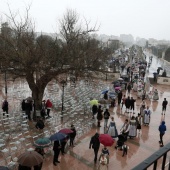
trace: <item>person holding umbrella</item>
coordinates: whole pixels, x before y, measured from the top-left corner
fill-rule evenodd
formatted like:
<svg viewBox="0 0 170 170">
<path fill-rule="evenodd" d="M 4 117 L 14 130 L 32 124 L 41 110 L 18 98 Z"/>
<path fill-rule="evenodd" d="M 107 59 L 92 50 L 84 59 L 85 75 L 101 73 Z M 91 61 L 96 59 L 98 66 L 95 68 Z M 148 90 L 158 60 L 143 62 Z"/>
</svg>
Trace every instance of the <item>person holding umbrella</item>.
<svg viewBox="0 0 170 170">
<path fill-rule="evenodd" d="M 56 140 L 58 141 L 54 141 L 53 152 L 54 150 L 53 164 L 53 165 L 57 166 L 56 162 L 57 163 L 61 163 L 60 162 L 58 159 L 61 149 L 61 144 L 60 140 Z"/>
<path fill-rule="evenodd" d="M 44 150 L 43 148 L 35 148 L 35 151 L 44 157 L 44 153 L 45 155 Z M 42 168 L 42 166 L 43 162 L 38 165 L 34 166 L 34 170 L 41 170 Z"/>
<path fill-rule="evenodd" d="M 100 145 L 99 136 L 99 134 L 97 133 L 91 138 L 89 146 L 89 149 L 91 149 L 91 146 L 93 148 L 95 156 L 94 158 L 94 162 L 96 165 L 98 153 Z"/>
</svg>

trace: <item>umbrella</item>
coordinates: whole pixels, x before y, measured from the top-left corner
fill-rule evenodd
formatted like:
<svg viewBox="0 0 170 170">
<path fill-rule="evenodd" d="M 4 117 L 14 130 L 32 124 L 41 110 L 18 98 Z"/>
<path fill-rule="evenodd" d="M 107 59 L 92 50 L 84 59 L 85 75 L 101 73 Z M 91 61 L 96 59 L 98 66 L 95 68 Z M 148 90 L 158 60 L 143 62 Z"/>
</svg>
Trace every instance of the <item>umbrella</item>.
<svg viewBox="0 0 170 170">
<path fill-rule="evenodd" d="M 51 144 L 51 140 L 50 142 L 49 138 L 43 137 L 45 138 L 41 138 L 37 139 L 34 143 L 34 146 L 37 148 L 42 148 L 49 147 Z"/>
<path fill-rule="evenodd" d="M 105 146 L 112 146 L 114 142 L 114 140 L 110 135 L 106 134 L 101 134 L 100 133 L 99 138 L 100 143 L 104 145 Z"/>
<path fill-rule="evenodd" d="M 107 90 L 103 90 L 102 93 L 103 94 L 107 93 L 109 91 Z"/>
<path fill-rule="evenodd" d="M 31 97 L 27 97 L 26 100 L 31 101 L 34 99 Z"/>
<path fill-rule="evenodd" d="M 121 82 L 117 81 L 113 81 L 115 82 L 112 82 L 112 84 L 119 84 Z"/>
<path fill-rule="evenodd" d="M 152 74 L 156 75 L 159 73 L 155 72 Z"/>
<path fill-rule="evenodd" d="M 118 78 L 119 81 L 125 80 L 122 78 Z"/>
<path fill-rule="evenodd" d="M 90 101 L 90 105 L 94 106 L 92 105 L 98 105 L 98 100 L 94 99 Z"/>
<path fill-rule="evenodd" d="M 43 162 L 43 158 L 42 155 L 41 155 L 35 151 L 28 151 L 22 154 L 18 157 L 18 163 L 23 166 L 34 167 L 32 166 L 38 165 Z"/>
<path fill-rule="evenodd" d="M 106 104 L 106 100 L 102 99 L 98 101 L 100 102 L 98 103 L 102 104 Z"/>
<path fill-rule="evenodd" d="M 62 129 L 58 132 L 60 133 L 67 134 L 72 133 L 74 132 L 70 129 L 66 128 Z"/>
<path fill-rule="evenodd" d="M 115 87 L 115 90 L 121 90 L 121 87 Z"/>
<path fill-rule="evenodd" d="M 55 141 L 64 140 L 62 139 L 66 138 L 67 135 L 62 133 L 57 133 L 53 134 L 50 138 L 51 141 Z"/>
<path fill-rule="evenodd" d="M 0 170 L 9 170 L 9 168 L 4 166 L 0 166 Z"/>
<path fill-rule="evenodd" d="M 159 70 L 163 70 L 163 68 L 162 67 L 158 67 Z"/>
</svg>

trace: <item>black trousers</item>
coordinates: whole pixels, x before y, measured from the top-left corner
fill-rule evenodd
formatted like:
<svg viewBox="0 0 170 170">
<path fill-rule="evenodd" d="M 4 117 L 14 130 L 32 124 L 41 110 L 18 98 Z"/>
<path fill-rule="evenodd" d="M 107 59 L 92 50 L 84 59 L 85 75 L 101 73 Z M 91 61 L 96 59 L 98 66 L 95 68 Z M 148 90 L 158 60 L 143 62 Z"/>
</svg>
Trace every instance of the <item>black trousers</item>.
<svg viewBox="0 0 170 170">
<path fill-rule="evenodd" d="M 162 111 L 166 111 L 166 106 L 162 106 Z"/>
<path fill-rule="evenodd" d="M 99 148 L 94 148 L 94 155 L 95 153 L 94 161 L 96 164 L 97 160 L 97 157 Z"/>
<path fill-rule="evenodd" d="M 65 151 L 66 142 L 65 142 L 61 144 L 61 151 L 63 155 Z"/>
<path fill-rule="evenodd" d="M 131 104 L 130 109 L 134 111 L 134 105 L 132 105 Z"/>
<path fill-rule="evenodd" d="M 118 104 L 122 103 L 121 102 L 121 99 L 123 98 L 118 98 Z"/>
<path fill-rule="evenodd" d="M 56 149 L 54 152 L 53 163 L 57 162 L 58 160 L 58 159 L 60 152 L 61 149 Z"/>
<path fill-rule="evenodd" d="M 50 109 L 47 109 L 47 115 L 49 118 L 50 110 Z"/>
<path fill-rule="evenodd" d="M 165 134 L 160 133 L 160 144 L 164 145 L 163 144 L 163 135 Z"/>
<path fill-rule="evenodd" d="M 75 137 L 73 138 L 70 137 L 70 146 L 71 146 L 75 145 L 73 144 Z"/>
</svg>

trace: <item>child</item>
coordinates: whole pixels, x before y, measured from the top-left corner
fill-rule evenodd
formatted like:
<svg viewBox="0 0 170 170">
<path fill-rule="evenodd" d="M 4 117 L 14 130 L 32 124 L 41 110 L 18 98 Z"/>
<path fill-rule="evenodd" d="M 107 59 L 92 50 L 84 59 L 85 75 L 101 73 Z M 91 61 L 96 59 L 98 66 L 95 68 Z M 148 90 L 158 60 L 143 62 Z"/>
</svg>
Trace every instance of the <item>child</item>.
<svg viewBox="0 0 170 170">
<path fill-rule="evenodd" d="M 42 130 L 45 126 L 43 121 L 42 118 L 39 118 L 35 126 L 36 128 Z"/>
<path fill-rule="evenodd" d="M 123 152 L 122 157 L 124 157 L 125 153 L 127 156 L 128 147 L 125 143 L 122 147 Z"/>
</svg>

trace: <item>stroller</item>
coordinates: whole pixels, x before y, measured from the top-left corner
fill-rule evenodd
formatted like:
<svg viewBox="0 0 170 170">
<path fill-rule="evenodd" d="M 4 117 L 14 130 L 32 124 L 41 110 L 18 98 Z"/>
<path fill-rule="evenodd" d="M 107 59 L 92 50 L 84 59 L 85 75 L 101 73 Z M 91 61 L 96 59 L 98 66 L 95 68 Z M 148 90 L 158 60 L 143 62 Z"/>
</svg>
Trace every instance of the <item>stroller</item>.
<svg viewBox="0 0 170 170">
<path fill-rule="evenodd" d="M 119 136 L 118 134 L 118 139 L 117 143 L 115 147 L 115 149 L 119 149 L 122 150 L 122 145 L 123 147 L 125 140 L 126 142 L 126 136 L 122 134 L 120 134 Z"/>
</svg>

